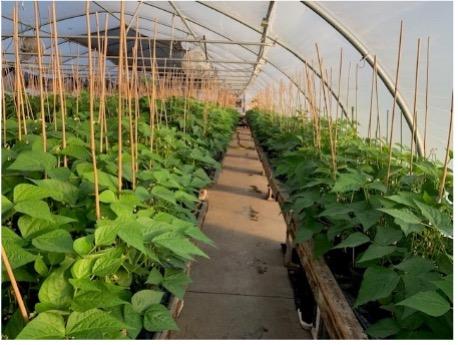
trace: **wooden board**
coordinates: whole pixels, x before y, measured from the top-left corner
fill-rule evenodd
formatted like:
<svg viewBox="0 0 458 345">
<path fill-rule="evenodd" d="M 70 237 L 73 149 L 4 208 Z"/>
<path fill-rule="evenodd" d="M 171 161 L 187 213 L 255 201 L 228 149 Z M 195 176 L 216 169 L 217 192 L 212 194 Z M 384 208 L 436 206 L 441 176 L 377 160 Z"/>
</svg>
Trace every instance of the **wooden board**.
<svg viewBox="0 0 458 345">
<path fill-rule="evenodd" d="M 321 258 L 314 258 L 313 244 L 310 240 L 296 245 L 296 249 L 299 256 L 308 281 L 314 295 L 315 300 L 320 310 L 322 319 L 329 335 L 332 339 L 367 339 L 367 336 L 352 310 L 326 262 Z M 275 199 L 281 206 L 289 199 L 288 194 L 282 186 L 281 182 L 274 177 L 273 172 L 266 155 L 256 138 L 254 137 L 255 146 L 269 182 L 269 186 Z M 282 207 L 282 212 L 286 223 L 288 227 L 287 231 L 290 233 L 293 239 L 299 224 L 296 218 L 290 212 L 284 212 Z"/>
</svg>

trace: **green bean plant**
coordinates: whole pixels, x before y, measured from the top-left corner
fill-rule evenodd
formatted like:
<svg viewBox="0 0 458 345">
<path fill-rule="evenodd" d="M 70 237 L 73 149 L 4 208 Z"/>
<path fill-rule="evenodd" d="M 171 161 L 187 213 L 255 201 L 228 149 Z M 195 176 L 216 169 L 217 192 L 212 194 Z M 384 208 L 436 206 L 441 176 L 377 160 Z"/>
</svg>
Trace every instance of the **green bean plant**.
<svg viewBox="0 0 458 345">
<path fill-rule="evenodd" d="M 410 171 L 410 150 L 396 145 L 392 153 L 390 176 L 387 180 L 389 148 L 386 142 L 380 138 L 370 140 L 358 136 L 355 123 L 343 118 L 331 124 L 323 117 L 318 126 L 307 118 L 285 117 L 255 109 L 246 114 L 255 137 L 267 154 L 275 174 L 289 193 L 289 201 L 281 207 L 293 211 L 300 224 L 296 234 L 296 243 L 312 240 L 316 256 L 324 256 L 335 274 L 344 275 L 345 284 L 350 285 L 348 297 L 356 313 L 367 316 L 370 325 L 365 325 L 367 334 L 374 338 L 420 339 L 441 338 L 451 339 L 453 335 L 453 251 L 452 214 L 453 210 L 452 171 L 447 171 L 444 198 L 439 199 L 440 182 L 443 175 L 443 163 L 415 157 Z M 335 140 L 336 172 L 332 170 L 329 134 Z M 348 262 L 347 267 L 342 267 L 342 262 Z M 317 127 L 320 132 L 317 143 Z"/>
</svg>

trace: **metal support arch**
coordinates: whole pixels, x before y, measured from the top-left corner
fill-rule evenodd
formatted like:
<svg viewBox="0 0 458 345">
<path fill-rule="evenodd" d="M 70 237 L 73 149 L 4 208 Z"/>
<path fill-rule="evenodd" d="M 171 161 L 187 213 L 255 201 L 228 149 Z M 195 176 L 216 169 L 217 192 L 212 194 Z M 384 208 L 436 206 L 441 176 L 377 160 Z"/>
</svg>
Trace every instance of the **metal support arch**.
<svg viewBox="0 0 458 345">
<path fill-rule="evenodd" d="M 330 25 L 346 39 L 362 56 L 370 65 L 374 69 L 374 57 L 370 55 L 369 51 L 361 41 L 347 28 L 335 18 L 334 18 L 322 8 L 313 1 L 301 1 L 303 5 L 304 5 L 310 9 Z M 377 61 L 377 73 L 380 78 L 393 97 L 396 97 L 396 102 L 400 109 L 411 131 L 415 136 L 417 153 L 423 157 L 424 155 L 422 144 L 423 140 L 417 128 L 414 134 L 413 117 L 407 104 L 403 96 L 401 95 L 399 89 L 395 96 L 395 87 L 393 82 L 388 74 L 381 64 Z"/>
<path fill-rule="evenodd" d="M 347 110 L 338 97 L 332 88 L 318 71 L 305 59 L 294 50 L 288 46 L 283 42 L 268 35 L 266 37 L 273 42 L 277 44 L 286 50 L 293 55 L 308 67 L 316 76 L 322 80 L 325 86 L 331 93 L 334 99 L 336 100 L 344 115 L 344 116 L 348 118 Z M 262 35 L 262 31 L 253 26 L 239 18 L 232 15 L 224 12 L 206 2 L 200 1 L 196 1 L 196 3 L 211 9 L 216 12 L 229 18 L 241 24 Z M 303 90 L 300 91 L 304 94 Z M 288 79 L 293 79 L 289 77 Z M 297 88 L 297 84 L 295 83 L 295 84 Z"/>
</svg>

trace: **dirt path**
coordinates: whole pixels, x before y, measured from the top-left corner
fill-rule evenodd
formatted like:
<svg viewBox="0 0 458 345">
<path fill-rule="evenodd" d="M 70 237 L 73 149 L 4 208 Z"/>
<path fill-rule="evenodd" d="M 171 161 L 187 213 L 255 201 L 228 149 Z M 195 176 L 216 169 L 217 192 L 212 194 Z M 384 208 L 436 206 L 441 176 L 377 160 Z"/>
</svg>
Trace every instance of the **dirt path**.
<svg viewBox="0 0 458 345">
<path fill-rule="evenodd" d="M 209 190 L 209 209 L 203 229 L 206 234 L 215 241 L 216 247 L 205 246 L 204 250 L 210 256 L 210 260 L 200 259 L 192 265 L 191 272 L 192 283 L 186 292 L 183 310 L 178 320 L 180 331 L 172 335 L 172 339 L 311 339 L 311 334 L 300 327 L 294 304 L 293 294 L 283 262 L 280 246 L 285 236 L 285 224 L 276 202 L 264 200 L 267 190 L 267 180 L 262 174 L 262 166 L 254 149 L 250 131 L 245 128 L 239 128 L 230 146 L 223 162 L 223 167 L 217 183 Z"/>
</svg>

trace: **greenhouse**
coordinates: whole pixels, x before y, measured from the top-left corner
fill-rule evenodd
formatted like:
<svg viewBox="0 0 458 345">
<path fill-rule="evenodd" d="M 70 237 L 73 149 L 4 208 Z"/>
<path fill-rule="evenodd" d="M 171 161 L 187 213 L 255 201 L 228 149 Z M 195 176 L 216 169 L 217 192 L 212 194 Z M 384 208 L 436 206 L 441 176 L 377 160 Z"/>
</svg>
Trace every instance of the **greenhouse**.
<svg viewBox="0 0 458 345">
<path fill-rule="evenodd" d="M 294 339 L 312 340 L 453 339 L 453 1 L 1 1 L 2 66 L 1 97 L 2 192 L 1 269 L 2 340 L 89 340 Z"/>
</svg>

